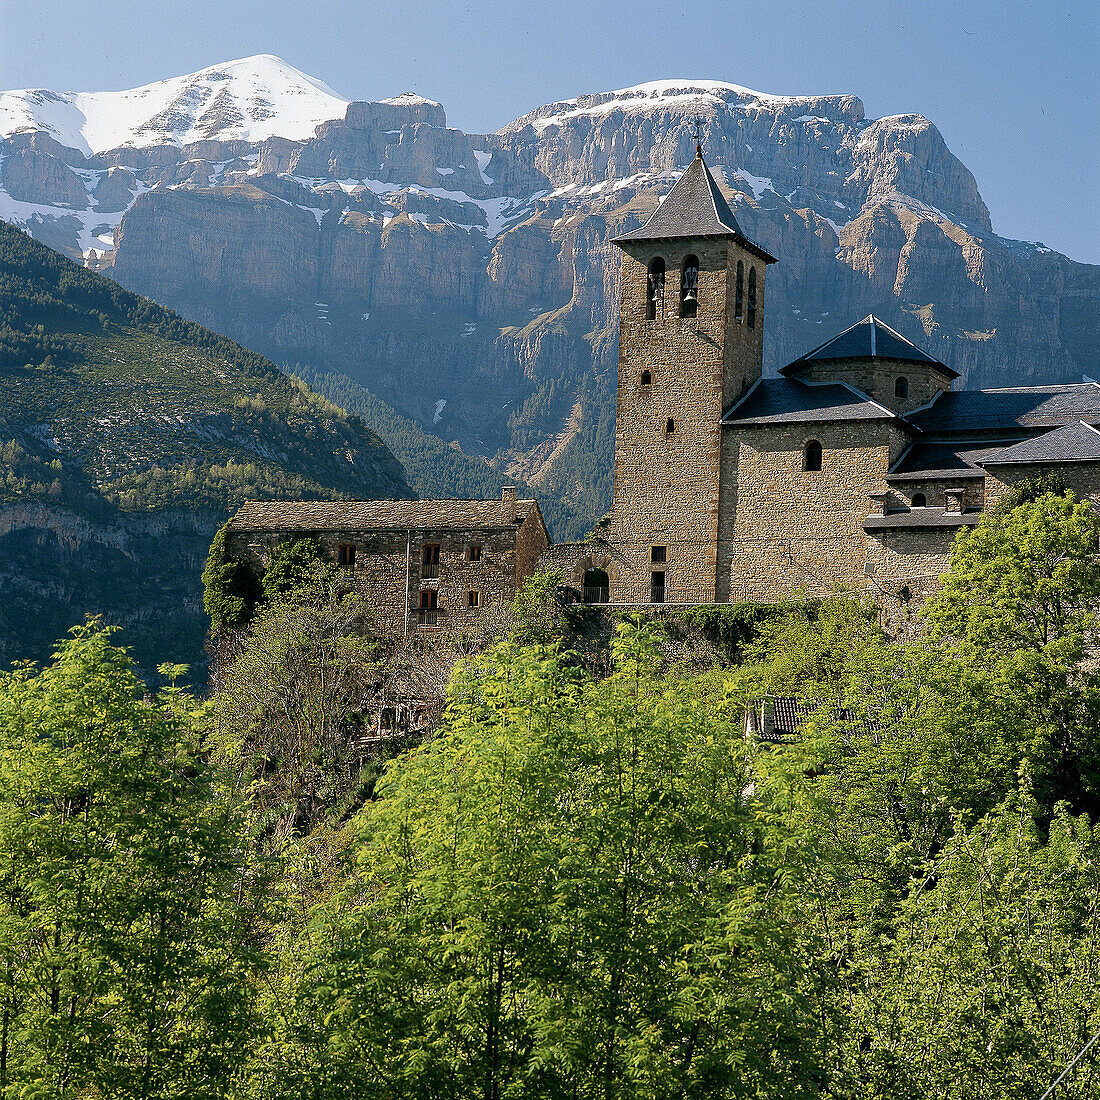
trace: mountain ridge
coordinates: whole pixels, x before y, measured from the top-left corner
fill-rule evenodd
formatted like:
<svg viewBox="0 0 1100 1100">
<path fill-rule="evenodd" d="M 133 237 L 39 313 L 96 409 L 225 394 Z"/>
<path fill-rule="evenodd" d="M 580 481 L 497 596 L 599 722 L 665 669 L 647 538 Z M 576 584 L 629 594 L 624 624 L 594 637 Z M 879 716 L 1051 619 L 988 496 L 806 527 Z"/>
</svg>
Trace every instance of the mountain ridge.
<svg viewBox="0 0 1100 1100">
<path fill-rule="evenodd" d="M 966 387 L 1068 381 L 1100 373 L 1100 270 L 1035 244 L 997 236 L 975 180 L 930 121 L 917 114 L 868 119 L 856 95 L 778 97 L 723 82 L 672 79 L 545 104 L 489 135 L 450 128 L 442 105 L 414 94 L 356 103 L 300 140 L 220 141 L 116 150 L 85 159 L 39 132 L 0 139 L 0 215 L 19 221 L 41 240 L 285 365 L 296 364 L 360 409 L 377 431 L 400 431 L 404 456 L 422 446 L 438 458 L 438 469 L 418 464 L 419 490 L 434 494 L 477 476 L 531 479 L 553 508 L 556 537 L 580 534 L 608 505 L 617 352 L 618 254 L 609 239 L 642 224 L 695 153 L 696 133 L 745 234 L 781 261 L 768 271 L 764 365 L 768 374 L 871 311 L 959 372 Z"/>
</svg>

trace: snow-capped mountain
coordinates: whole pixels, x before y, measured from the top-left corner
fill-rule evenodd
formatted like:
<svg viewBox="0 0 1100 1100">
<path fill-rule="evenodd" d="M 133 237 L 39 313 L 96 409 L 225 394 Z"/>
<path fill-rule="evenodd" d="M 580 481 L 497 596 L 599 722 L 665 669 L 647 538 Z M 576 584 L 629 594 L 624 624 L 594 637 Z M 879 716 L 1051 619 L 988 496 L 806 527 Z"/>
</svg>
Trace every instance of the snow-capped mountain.
<svg viewBox="0 0 1100 1100">
<path fill-rule="evenodd" d="M 450 128 L 442 105 L 415 93 L 352 104 L 273 57 L 229 63 L 130 92 L 79 96 L 41 92 L 0 94 L 0 216 L 77 260 L 286 364 L 320 364 L 349 376 L 329 395 L 357 410 L 355 382 L 467 456 L 487 457 L 503 474 L 540 487 L 562 535 L 606 509 L 616 360 L 618 254 L 608 239 L 641 223 L 695 154 L 696 132 L 746 234 L 781 260 L 769 273 L 764 323 L 766 367 L 770 372 L 871 311 L 957 370 L 968 386 L 1070 381 L 1098 371 L 1100 271 L 1038 245 L 1003 239 L 995 231 L 973 175 L 952 153 L 934 124 L 917 113 L 870 119 L 856 95 L 772 95 L 723 81 L 670 79 L 548 103 L 489 135 Z M 474 488 L 449 469 L 447 447 L 422 491 L 468 493 Z"/>
<path fill-rule="evenodd" d="M 180 146 L 203 140 L 260 142 L 275 135 L 297 141 L 311 137 L 318 123 L 344 116 L 348 102 L 326 85 L 271 55 L 256 55 L 121 92 L 56 92 L 43 89 L 0 92 L 0 137 L 35 131 L 46 132 L 62 145 L 88 155 L 126 146 L 141 147 L 164 144 Z"/>
</svg>

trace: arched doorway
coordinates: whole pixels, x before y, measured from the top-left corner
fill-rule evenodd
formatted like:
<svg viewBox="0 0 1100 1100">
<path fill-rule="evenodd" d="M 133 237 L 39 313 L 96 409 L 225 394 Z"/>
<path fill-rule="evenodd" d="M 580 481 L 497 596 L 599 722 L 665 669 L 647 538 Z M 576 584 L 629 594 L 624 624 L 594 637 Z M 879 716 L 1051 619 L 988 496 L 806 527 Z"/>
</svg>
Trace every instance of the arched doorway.
<svg viewBox="0 0 1100 1100">
<path fill-rule="evenodd" d="M 605 570 L 597 568 L 590 568 L 585 571 L 583 579 L 582 596 L 583 602 L 587 604 L 604 604 L 609 602 L 609 575 Z"/>
</svg>

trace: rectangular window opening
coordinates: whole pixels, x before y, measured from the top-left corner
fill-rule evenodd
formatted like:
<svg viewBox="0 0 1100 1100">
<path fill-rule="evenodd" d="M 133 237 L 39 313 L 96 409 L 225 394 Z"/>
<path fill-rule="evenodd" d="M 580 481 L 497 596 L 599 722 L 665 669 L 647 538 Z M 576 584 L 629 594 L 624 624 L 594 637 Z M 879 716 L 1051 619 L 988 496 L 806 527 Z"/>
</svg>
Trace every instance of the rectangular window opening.
<svg viewBox="0 0 1100 1100">
<path fill-rule="evenodd" d="M 480 562 L 482 558 L 482 548 L 480 545 L 472 544 L 467 547 L 467 560 L 471 562 Z"/>
<path fill-rule="evenodd" d="M 440 549 L 439 545 L 426 545 L 422 547 L 421 578 L 430 579 L 438 578 L 439 574 Z"/>
<path fill-rule="evenodd" d="M 419 591 L 419 606 L 417 610 L 417 620 L 419 625 L 433 627 L 438 625 L 438 592 L 433 589 Z"/>
<path fill-rule="evenodd" d="M 651 603 L 661 603 L 665 602 L 665 573 L 662 571 L 652 571 L 651 578 Z"/>
<path fill-rule="evenodd" d="M 667 547 L 663 546 L 651 546 L 651 564 L 665 564 L 667 560 Z"/>
<path fill-rule="evenodd" d="M 481 606 L 480 592 L 478 591 L 472 590 L 468 592 L 468 607 L 471 609 L 475 609 Z"/>
<path fill-rule="evenodd" d="M 353 544 L 340 544 L 337 549 L 337 559 L 339 566 L 350 568 L 354 567 L 356 555 L 356 546 Z"/>
</svg>

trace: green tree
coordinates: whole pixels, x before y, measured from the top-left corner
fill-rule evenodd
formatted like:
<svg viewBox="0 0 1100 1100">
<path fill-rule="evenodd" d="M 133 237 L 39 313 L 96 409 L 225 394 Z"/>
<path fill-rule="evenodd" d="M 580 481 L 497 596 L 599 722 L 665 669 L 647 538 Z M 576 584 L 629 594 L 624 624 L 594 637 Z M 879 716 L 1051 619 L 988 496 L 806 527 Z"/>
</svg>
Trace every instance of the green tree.
<svg viewBox="0 0 1100 1100">
<path fill-rule="evenodd" d="M 616 671 L 604 682 L 586 682 L 547 649 L 511 643 L 457 672 L 441 735 L 398 761 L 379 784 L 382 797 L 359 814 L 358 872 L 337 901 L 319 908 L 307 935 L 287 953 L 289 1014 L 280 1041 L 262 1056 L 283 1096 L 626 1098 L 813 1095 L 812 1055 L 796 989 L 801 959 L 783 915 L 790 899 L 756 844 L 739 715 L 702 714 L 689 685 L 657 681 L 657 631 L 627 624 L 615 642 Z"/>
<path fill-rule="evenodd" d="M 204 607 L 211 620 L 211 630 L 216 636 L 226 629 L 243 625 L 252 614 L 261 593 L 259 583 L 251 569 L 244 563 L 230 557 L 227 550 L 228 522 L 217 533 L 212 541 L 202 578 L 204 589 Z"/>
<path fill-rule="evenodd" d="M 1100 521 L 1090 505 L 1067 494 L 1046 493 L 1003 514 L 987 516 L 980 525 L 958 539 L 952 553 L 952 569 L 925 613 L 936 658 L 931 671 L 945 704 L 937 708 L 942 742 L 953 737 L 961 746 L 974 746 L 969 759 L 981 761 L 987 793 L 982 811 L 1015 788 L 1016 772 L 1022 767 L 1031 778 L 1039 807 L 1048 818 L 1060 799 L 1100 820 L 1100 680 L 1091 661 L 1100 604 Z"/>
<path fill-rule="evenodd" d="M 110 631 L 92 620 L 60 646 L 52 663 L 41 670 L 27 664 L 0 676 L 0 1086 L 2 1097 L 198 1097 L 227 1095 L 252 1020 L 242 966 L 247 958 L 240 915 L 230 902 L 240 869 L 231 852 L 229 809 L 212 798 L 176 701 L 168 711 L 147 700 L 125 652 L 110 645 Z"/>
<path fill-rule="evenodd" d="M 332 811 L 344 810 L 356 787 L 362 760 L 354 742 L 362 734 L 361 711 L 378 680 L 377 643 L 369 636 L 372 618 L 362 598 L 339 572 L 313 564 L 312 576 L 300 575 L 292 596 L 278 598 L 260 608 L 237 652 L 220 674 L 218 689 L 211 701 L 211 737 L 219 761 L 229 769 L 239 787 L 248 789 L 257 829 L 281 838 L 294 831 L 306 831 Z"/>
<path fill-rule="evenodd" d="M 279 543 L 270 554 L 260 583 L 264 598 L 269 601 L 291 595 L 296 589 L 309 582 L 313 577 L 319 564 L 325 561 L 324 551 L 319 539 L 312 537 L 300 537 Z"/>
</svg>

